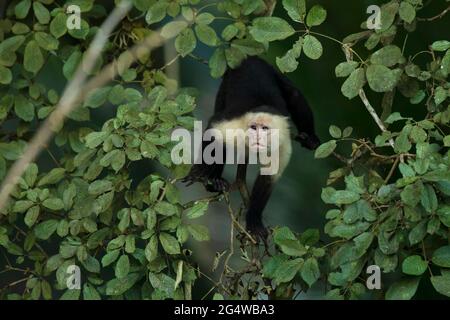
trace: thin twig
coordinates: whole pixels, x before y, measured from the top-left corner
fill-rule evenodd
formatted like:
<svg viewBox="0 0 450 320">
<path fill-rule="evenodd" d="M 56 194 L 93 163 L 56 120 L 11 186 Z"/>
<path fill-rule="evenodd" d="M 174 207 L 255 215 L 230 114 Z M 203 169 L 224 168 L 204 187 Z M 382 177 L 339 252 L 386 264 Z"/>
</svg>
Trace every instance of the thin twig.
<svg viewBox="0 0 450 320">
<path fill-rule="evenodd" d="M 420 21 L 426 21 L 428 22 L 436 20 L 441 18 L 447 14 L 450 10 L 450 6 L 443 11 L 437 15 L 429 18 L 422 18 L 418 17 L 417 20 Z"/>
<path fill-rule="evenodd" d="M 359 92 L 359 96 L 366 108 L 369 113 L 375 121 L 378 126 L 382 132 L 388 132 L 388 131 L 384 124 L 379 117 L 367 98 L 364 89 L 360 89 Z M 348 62 L 353 61 L 352 57 L 352 53 L 349 46 L 348 45 L 344 45 L 341 47 L 343 47 L 345 54 L 346 58 Z M 394 147 L 394 143 L 393 138 L 389 139 L 389 144 L 393 149 Z"/>
<path fill-rule="evenodd" d="M 385 179 L 384 182 L 384 184 L 387 184 L 389 180 L 390 180 L 393 175 L 398 164 L 400 160 L 400 158 L 398 155 L 395 160 L 393 165 L 392 166 L 388 175 Z"/>
<path fill-rule="evenodd" d="M 247 236 L 252 243 L 256 245 L 258 243 L 247 231 L 239 222 L 236 218 L 231 207 L 231 205 L 228 194 L 225 194 L 225 199 L 227 203 L 228 207 L 228 212 L 232 221 L 233 224 L 237 226 L 240 230 L 242 232 Z"/>
<path fill-rule="evenodd" d="M 229 261 L 233 255 L 234 253 L 234 215 L 231 208 L 228 195 L 226 195 L 225 198 L 228 204 L 228 210 L 232 221 L 230 225 L 230 245 L 229 252 L 225 260 L 223 270 L 221 274 L 219 279 L 219 283 L 223 283 L 223 277 L 225 274 L 227 270 Z"/>
</svg>

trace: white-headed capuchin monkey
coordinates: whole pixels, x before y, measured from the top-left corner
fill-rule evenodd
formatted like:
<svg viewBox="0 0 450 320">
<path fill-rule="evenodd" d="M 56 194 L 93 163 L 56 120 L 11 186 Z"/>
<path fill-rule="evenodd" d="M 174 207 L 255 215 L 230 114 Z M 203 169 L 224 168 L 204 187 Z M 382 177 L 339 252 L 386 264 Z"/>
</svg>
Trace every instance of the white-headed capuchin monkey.
<svg viewBox="0 0 450 320">
<path fill-rule="evenodd" d="M 268 233 L 262 222 L 262 213 L 270 197 L 274 184 L 281 175 L 288 163 L 291 155 L 291 137 L 288 119 L 292 119 L 298 133 L 295 139 L 305 147 L 312 150 L 316 148 L 320 143 L 314 129 L 314 121 L 312 112 L 299 90 L 283 75 L 262 59 L 257 57 L 248 57 L 237 69 L 230 69 L 225 73 L 216 98 L 215 111 L 209 122 L 208 128 L 216 129 L 226 138 L 226 130 L 233 129 L 239 129 L 247 132 L 246 148 L 258 151 L 270 148 L 272 142 L 269 137 L 271 130 L 276 129 L 279 137 L 278 162 L 278 172 L 271 175 L 259 175 L 254 183 L 246 216 L 246 227 L 253 234 L 265 240 Z M 222 178 L 224 162 L 209 164 L 203 163 L 194 165 L 184 182 L 202 182 L 209 192 L 223 192 L 229 188 L 228 182 Z M 213 142 L 203 141 L 203 150 Z M 224 138 L 225 146 L 229 143 L 230 139 Z"/>
</svg>

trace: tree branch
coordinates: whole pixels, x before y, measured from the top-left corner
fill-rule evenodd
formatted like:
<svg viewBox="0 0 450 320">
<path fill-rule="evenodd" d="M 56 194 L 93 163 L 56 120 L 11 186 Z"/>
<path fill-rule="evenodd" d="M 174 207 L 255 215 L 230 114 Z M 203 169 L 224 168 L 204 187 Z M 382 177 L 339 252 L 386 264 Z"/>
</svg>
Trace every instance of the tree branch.
<svg viewBox="0 0 450 320">
<path fill-rule="evenodd" d="M 375 121 L 378 126 L 382 132 L 388 132 L 388 131 L 384 124 L 379 117 L 367 98 L 364 89 L 360 89 L 359 92 L 359 96 L 366 108 L 369 113 Z M 351 50 L 349 46 L 347 45 L 342 45 L 346 58 L 347 62 L 353 61 L 353 58 Z M 389 144 L 393 149 L 394 147 L 394 143 L 393 138 L 389 139 Z"/>
</svg>

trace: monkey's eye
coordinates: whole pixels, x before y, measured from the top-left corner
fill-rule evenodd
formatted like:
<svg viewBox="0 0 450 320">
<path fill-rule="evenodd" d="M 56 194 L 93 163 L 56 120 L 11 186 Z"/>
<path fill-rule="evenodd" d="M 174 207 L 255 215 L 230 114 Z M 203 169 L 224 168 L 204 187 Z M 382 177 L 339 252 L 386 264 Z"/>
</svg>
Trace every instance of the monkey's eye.
<svg viewBox="0 0 450 320">
<path fill-rule="evenodd" d="M 252 125 L 249 127 L 253 130 L 257 130 L 257 126 L 256 125 Z"/>
<path fill-rule="evenodd" d="M 269 127 L 265 126 L 262 126 L 262 129 L 265 131 L 269 130 Z"/>
</svg>

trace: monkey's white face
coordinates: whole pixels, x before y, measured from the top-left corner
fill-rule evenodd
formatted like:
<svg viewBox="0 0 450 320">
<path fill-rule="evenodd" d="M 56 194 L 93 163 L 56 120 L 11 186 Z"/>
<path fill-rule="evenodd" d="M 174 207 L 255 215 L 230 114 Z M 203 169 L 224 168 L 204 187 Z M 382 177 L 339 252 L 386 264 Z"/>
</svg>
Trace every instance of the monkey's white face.
<svg viewBox="0 0 450 320">
<path fill-rule="evenodd" d="M 254 151 L 260 151 L 265 150 L 270 147 L 271 143 L 270 139 L 271 135 L 272 124 L 270 120 L 267 116 L 257 116 L 249 120 L 248 125 L 248 139 L 247 143 L 249 148 Z"/>
</svg>

